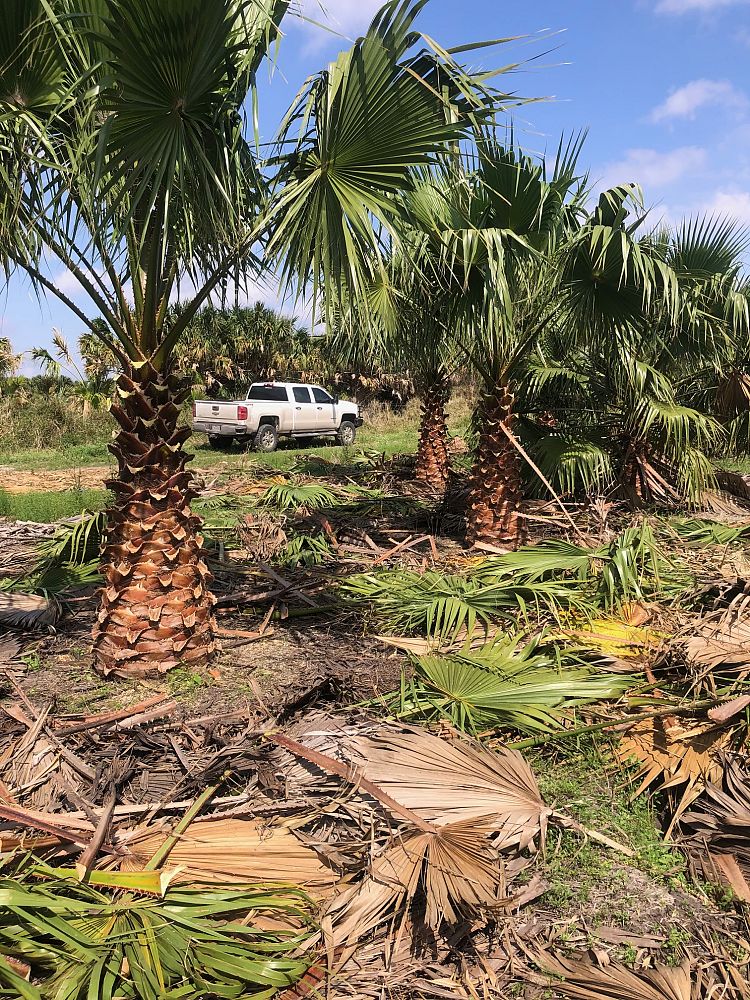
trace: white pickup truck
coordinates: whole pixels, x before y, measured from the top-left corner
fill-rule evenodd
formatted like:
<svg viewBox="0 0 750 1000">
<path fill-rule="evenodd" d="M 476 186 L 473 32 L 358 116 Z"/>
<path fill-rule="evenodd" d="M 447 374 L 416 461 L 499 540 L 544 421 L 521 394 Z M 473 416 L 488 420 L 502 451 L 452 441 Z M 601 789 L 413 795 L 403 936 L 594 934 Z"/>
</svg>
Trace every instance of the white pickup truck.
<svg viewBox="0 0 750 1000">
<path fill-rule="evenodd" d="M 320 386 L 286 382 L 266 382 L 251 384 L 245 399 L 228 402 L 199 400 L 193 403 L 192 431 L 207 434 L 210 446 L 217 449 L 228 446 L 235 440 L 254 444 L 256 451 L 274 452 L 280 437 L 307 438 L 315 436 L 336 437 L 340 444 L 347 446 L 354 444 L 357 429 L 363 422 L 357 405 L 332 395 Z"/>
</svg>

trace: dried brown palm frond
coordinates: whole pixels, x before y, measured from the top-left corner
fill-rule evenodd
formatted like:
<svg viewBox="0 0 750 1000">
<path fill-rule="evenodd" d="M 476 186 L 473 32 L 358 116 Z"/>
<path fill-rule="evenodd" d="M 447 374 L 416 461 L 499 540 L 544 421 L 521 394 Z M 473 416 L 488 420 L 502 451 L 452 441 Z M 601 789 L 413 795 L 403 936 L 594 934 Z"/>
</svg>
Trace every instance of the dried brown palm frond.
<svg viewBox="0 0 750 1000">
<path fill-rule="evenodd" d="M 708 850 L 715 867 L 733 887 L 739 896 L 747 898 L 750 879 L 750 768 L 739 758 L 726 755 L 723 760 L 722 788 L 713 783 L 707 785 L 704 794 L 696 804 L 697 808 L 682 816 L 682 830 L 685 838 L 697 846 Z"/>
<path fill-rule="evenodd" d="M 750 617 L 730 612 L 717 617 L 704 619 L 699 625 L 691 628 L 691 634 L 681 641 L 688 663 L 713 670 L 719 667 L 728 666 L 741 672 L 750 671 Z"/>
<path fill-rule="evenodd" d="M 615 754 L 620 763 L 629 763 L 634 757 L 642 764 L 632 779 L 640 783 L 631 797 L 635 798 L 648 789 L 655 791 L 669 791 L 673 801 L 673 817 L 668 834 L 684 812 L 701 793 L 708 783 L 718 780 L 722 772 L 721 752 L 727 749 L 732 738 L 731 729 L 709 724 L 694 725 L 688 728 L 671 716 L 641 721 L 622 734 Z"/>
<path fill-rule="evenodd" d="M 580 960 L 544 955 L 539 960 L 540 966 L 552 974 L 562 977 L 562 982 L 555 982 L 554 987 L 558 993 L 573 1000 L 691 1000 L 691 978 L 689 965 L 685 962 L 681 967 L 657 966 L 653 969 L 636 972 L 616 963 L 600 968 L 588 960 Z"/>
<path fill-rule="evenodd" d="M 491 824 L 469 820 L 444 825 L 433 832 L 421 831 L 399 837 L 374 859 L 364 880 L 341 895 L 332 904 L 325 915 L 332 925 L 332 938 L 335 945 L 353 944 L 389 919 L 402 923 L 411 907 L 424 908 L 424 922 L 436 931 L 444 922 L 452 926 L 461 918 L 510 904 L 505 896 L 502 870 L 497 853 L 490 843 Z"/>
<path fill-rule="evenodd" d="M 363 775 L 425 820 L 438 826 L 474 820 L 491 823 L 496 846 L 501 849 L 513 846 L 527 847 L 539 833 L 543 833 L 550 812 L 543 800 L 531 768 L 517 751 L 503 749 L 490 751 L 465 739 L 450 742 L 419 729 L 383 727 L 377 734 L 351 737 L 347 742 L 354 752 L 356 765 Z"/>
<path fill-rule="evenodd" d="M 13 592 L 0 592 L 0 627 L 26 630 L 47 628 L 55 625 L 62 614 L 62 607 L 56 599 L 35 595 Z"/>
<path fill-rule="evenodd" d="M 171 850 L 164 868 L 167 872 L 177 870 L 177 881 L 248 882 L 290 883 L 301 887 L 316 898 L 327 898 L 338 879 L 337 874 L 325 864 L 313 849 L 304 845 L 287 829 L 280 827 L 265 827 L 255 821 L 237 818 L 199 820 L 192 823 Z M 121 863 L 122 870 L 133 871 L 142 869 L 166 841 L 170 831 L 166 827 L 140 829 L 125 837 L 123 845 L 127 852 Z"/>
<path fill-rule="evenodd" d="M 380 727 L 372 736 L 359 735 L 349 727 L 334 733 L 318 731 L 307 733 L 307 745 L 274 732 L 268 737 L 316 767 L 349 782 L 361 794 L 375 799 L 388 814 L 409 826 L 375 856 L 363 881 L 337 897 L 326 916 L 334 944 L 351 944 L 391 918 L 403 923 L 404 915 L 416 908 L 427 925 L 437 931 L 443 923 L 455 924 L 458 918 L 507 904 L 498 847 L 527 846 L 543 827 L 549 812 L 543 802 L 530 769 L 519 754 L 507 750 L 497 755 L 465 741 L 452 743 L 419 730 Z"/>
</svg>

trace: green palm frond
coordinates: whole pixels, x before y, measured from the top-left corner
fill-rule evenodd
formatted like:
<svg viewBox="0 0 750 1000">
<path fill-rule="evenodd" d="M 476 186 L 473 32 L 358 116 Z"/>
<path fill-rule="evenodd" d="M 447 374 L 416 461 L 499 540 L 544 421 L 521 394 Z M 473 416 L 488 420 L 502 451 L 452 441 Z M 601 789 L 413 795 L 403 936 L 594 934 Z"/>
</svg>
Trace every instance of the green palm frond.
<svg viewBox="0 0 750 1000">
<path fill-rule="evenodd" d="M 307 81 L 281 127 L 280 144 L 297 148 L 273 205 L 274 229 L 270 242 L 271 252 L 281 260 L 286 283 L 326 288 L 327 295 L 339 296 L 345 286 L 359 295 L 366 295 L 368 273 L 361 262 L 379 260 L 382 248 L 376 233 L 379 226 L 393 235 L 398 209 L 394 196 L 410 186 L 412 171 L 429 163 L 451 142 L 459 142 L 476 119 L 495 114 L 509 98 L 487 89 L 491 74 L 470 74 L 455 61 L 454 55 L 413 30 L 414 21 L 426 0 L 389 0 L 377 14 L 365 36 L 330 64 L 326 71 Z M 427 47 L 413 53 L 420 41 Z"/>
<path fill-rule="evenodd" d="M 595 549 L 588 549 L 560 539 L 547 539 L 535 545 L 521 547 L 516 551 L 486 559 L 471 573 L 471 578 L 489 585 L 508 580 L 520 585 L 571 582 L 579 586 L 581 601 L 608 608 L 659 593 L 673 593 L 685 586 L 688 582 L 682 569 L 668 558 L 658 540 L 650 522 L 645 521 L 626 529 L 610 543 Z"/>
<path fill-rule="evenodd" d="M 533 444 L 533 456 L 545 476 L 561 495 L 589 494 L 602 493 L 613 484 L 615 477 L 611 454 L 603 440 L 590 437 L 577 436 L 571 432 L 566 434 L 554 433 L 539 437 Z"/>
<path fill-rule="evenodd" d="M 468 650 L 449 657 L 426 655 L 415 658 L 415 675 L 389 703 L 401 718 L 448 719 L 459 728 L 475 734 L 483 728 L 503 726 L 529 734 L 559 728 L 561 714 L 567 707 L 620 697 L 632 684 L 632 679 L 598 674 L 586 669 L 565 665 L 554 650 L 545 650 L 537 639 L 522 646 L 519 636 L 511 639 L 503 637 L 476 651 Z"/>
<path fill-rule="evenodd" d="M 211 884 L 171 888 L 155 895 L 100 888 L 57 875 L 54 870 L 29 857 L 0 877 L 0 985 L 21 991 L 12 995 L 34 1000 L 55 996 L 59 1000 L 116 1000 L 157 1000 L 191 996 L 252 997 L 265 1000 L 301 979 L 310 962 L 292 956 L 307 934 L 262 930 L 246 920 L 248 913 L 279 917 L 285 915 L 308 924 L 307 901 L 301 893 L 283 887 L 240 885 L 228 889 Z M 2 959 L 3 954 L 31 964 L 36 984 L 21 985 Z"/>
<path fill-rule="evenodd" d="M 677 272 L 695 279 L 732 273 L 738 269 L 744 253 L 750 245 L 750 230 L 733 218 L 703 215 L 687 219 L 678 226 L 673 235 L 673 243 L 670 262 Z"/>
<path fill-rule="evenodd" d="M 592 607 L 573 582 L 549 580 L 537 582 L 518 582 L 509 577 L 490 583 L 457 575 L 446 575 L 430 570 L 420 573 L 408 570 L 394 569 L 352 576 L 340 584 L 340 590 L 346 602 L 368 603 L 380 627 L 392 632 L 415 633 L 443 639 L 453 639 L 464 630 L 469 634 L 489 629 L 493 622 L 515 621 L 520 617 L 530 620 L 544 616 L 556 616 L 565 610 L 574 608 L 582 614 Z"/>
<path fill-rule="evenodd" d="M 711 545 L 728 545 L 750 535 L 750 525 L 729 525 L 719 522 L 700 519 L 701 518 L 671 518 L 667 523 L 686 544 L 696 547 L 705 547 Z"/>
</svg>

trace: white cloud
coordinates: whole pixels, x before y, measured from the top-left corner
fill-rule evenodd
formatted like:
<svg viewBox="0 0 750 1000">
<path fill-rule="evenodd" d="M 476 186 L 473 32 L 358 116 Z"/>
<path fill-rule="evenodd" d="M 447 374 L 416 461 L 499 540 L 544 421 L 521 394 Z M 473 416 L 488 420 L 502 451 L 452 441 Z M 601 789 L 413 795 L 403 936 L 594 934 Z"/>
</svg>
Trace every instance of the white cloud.
<svg viewBox="0 0 750 1000">
<path fill-rule="evenodd" d="M 383 0 L 302 0 L 301 11 L 304 17 L 316 22 L 316 24 L 308 24 L 306 28 L 315 33 L 316 38 L 323 44 L 336 37 L 332 32 L 351 37 L 361 34 L 368 26 L 377 10 L 382 6 Z M 317 25 L 324 25 L 330 28 L 330 31 Z"/>
<path fill-rule="evenodd" d="M 748 98 L 728 80 L 696 79 L 672 91 L 663 103 L 654 108 L 650 116 L 651 121 L 655 123 L 674 118 L 694 118 L 699 109 L 712 105 L 727 108 L 744 108 L 748 106 Z"/>
<path fill-rule="evenodd" d="M 678 180 L 684 176 L 700 169 L 706 162 L 706 150 L 696 146 L 686 146 L 665 152 L 644 148 L 636 148 L 628 150 L 622 160 L 609 164 L 604 168 L 600 186 L 605 189 L 615 185 L 630 182 L 637 182 L 645 188 L 661 188 Z"/>
<path fill-rule="evenodd" d="M 704 208 L 706 213 L 716 215 L 732 217 L 745 224 L 750 226 L 750 191 L 734 190 L 718 190 Z"/>
<path fill-rule="evenodd" d="M 657 13 L 678 14 L 697 12 L 711 12 L 734 5 L 748 3 L 750 0 L 659 0 L 655 9 Z"/>
</svg>

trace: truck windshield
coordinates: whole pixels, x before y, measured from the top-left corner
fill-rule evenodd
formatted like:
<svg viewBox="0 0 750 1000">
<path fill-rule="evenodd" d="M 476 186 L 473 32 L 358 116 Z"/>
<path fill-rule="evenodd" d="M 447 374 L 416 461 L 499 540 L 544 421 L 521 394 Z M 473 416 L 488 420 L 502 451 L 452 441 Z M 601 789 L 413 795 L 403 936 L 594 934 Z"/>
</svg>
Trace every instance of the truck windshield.
<svg viewBox="0 0 750 1000">
<path fill-rule="evenodd" d="M 250 400 L 275 401 L 288 401 L 288 396 L 286 387 L 280 386 L 252 385 L 246 398 Z"/>
</svg>

